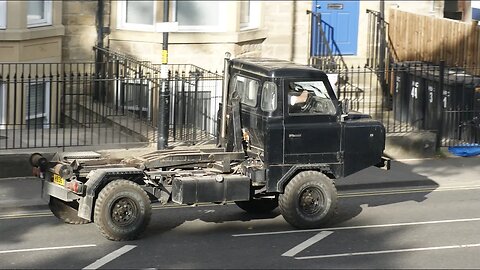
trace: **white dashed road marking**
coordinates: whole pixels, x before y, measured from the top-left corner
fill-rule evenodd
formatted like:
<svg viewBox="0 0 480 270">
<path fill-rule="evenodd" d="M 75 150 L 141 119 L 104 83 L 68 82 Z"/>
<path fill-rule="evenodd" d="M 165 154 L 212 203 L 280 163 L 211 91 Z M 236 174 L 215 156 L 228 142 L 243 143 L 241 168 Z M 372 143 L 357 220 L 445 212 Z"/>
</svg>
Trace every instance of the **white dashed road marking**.
<svg viewBox="0 0 480 270">
<path fill-rule="evenodd" d="M 345 257 L 355 256 L 374 255 L 383 254 L 396 253 L 413 252 L 424 251 L 441 250 L 452 249 L 471 248 L 480 247 L 480 244 L 466 244 L 464 245 L 439 246 L 437 247 L 415 248 L 405 249 L 390 250 L 378 251 L 363 252 L 349 253 L 345 253 L 326 255 L 313 256 L 299 257 L 294 258 L 300 260 L 313 259 L 322 259 L 326 258 Z"/>
<path fill-rule="evenodd" d="M 333 233 L 334 232 L 328 231 L 323 231 L 319 233 L 291 249 L 284 253 L 282 256 L 291 257 L 295 256 L 297 254 L 307 248 L 318 242 Z"/>
<path fill-rule="evenodd" d="M 305 233 L 310 232 L 331 231 L 346 230 L 361 229 L 384 228 L 392 227 L 413 226 L 420 225 L 443 224 L 451 223 L 470 222 L 476 222 L 480 221 L 480 218 L 470 218 L 468 219 L 441 220 L 427 221 L 414 222 L 404 223 L 382 224 L 374 225 L 366 225 L 343 227 L 334 227 L 319 229 L 297 230 L 284 231 L 270 232 L 257 233 L 239 234 L 231 235 L 234 237 L 247 237 L 255 236 L 278 235 L 282 234 Z"/>
<path fill-rule="evenodd" d="M 44 251 L 69 249 L 80 248 L 94 247 L 97 245 L 93 244 L 87 244 L 89 245 L 84 245 L 66 246 L 52 247 L 34 248 L 24 249 L 8 250 L 0 251 L 0 254 L 16 253 L 25 252 Z"/>
<path fill-rule="evenodd" d="M 84 269 L 97 269 L 110 262 L 131 250 L 137 246 L 134 245 L 126 245 L 121 248 L 116 250 L 105 256 L 99 259 L 93 263 L 83 268 Z"/>
</svg>

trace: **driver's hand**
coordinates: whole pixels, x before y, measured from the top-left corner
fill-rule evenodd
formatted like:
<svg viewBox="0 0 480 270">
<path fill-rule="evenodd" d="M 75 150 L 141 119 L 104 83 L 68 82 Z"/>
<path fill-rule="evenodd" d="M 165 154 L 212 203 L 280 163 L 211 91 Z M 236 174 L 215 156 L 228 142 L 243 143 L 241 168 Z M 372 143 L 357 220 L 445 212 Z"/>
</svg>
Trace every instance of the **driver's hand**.
<svg viewBox="0 0 480 270">
<path fill-rule="evenodd" d="M 291 96 L 290 99 L 290 105 L 301 104 L 306 102 L 309 96 L 309 95 L 308 91 L 304 90 L 299 96 Z"/>
<path fill-rule="evenodd" d="M 301 103 L 305 103 L 307 101 L 309 93 L 307 92 L 309 91 L 304 90 L 298 98 L 298 102 Z"/>
</svg>

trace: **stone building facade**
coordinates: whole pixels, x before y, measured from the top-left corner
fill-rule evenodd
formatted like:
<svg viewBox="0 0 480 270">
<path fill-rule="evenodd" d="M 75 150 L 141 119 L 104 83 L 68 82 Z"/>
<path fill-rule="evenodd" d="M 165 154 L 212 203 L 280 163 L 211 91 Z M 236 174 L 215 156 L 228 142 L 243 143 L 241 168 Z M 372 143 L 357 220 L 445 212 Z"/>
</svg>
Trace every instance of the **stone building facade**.
<svg viewBox="0 0 480 270">
<path fill-rule="evenodd" d="M 129 8 L 135 10 L 135 1 L 90 0 L 78 1 L 14 1 L 0 0 L 0 62 L 21 62 L 30 61 L 45 62 L 52 61 L 77 62 L 94 60 L 93 47 L 98 41 L 98 22 L 97 13 L 99 3 L 103 3 L 103 26 L 107 32 L 103 43 L 113 49 L 160 64 L 163 39 L 162 28 L 163 1 L 150 1 L 153 8 L 146 12 L 152 12 L 153 21 L 151 27 L 139 24 L 129 24 L 126 18 Z M 217 27 L 194 27 L 186 28 L 181 26 L 169 34 L 169 63 L 189 63 L 215 70 L 221 69 L 224 52 L 229 51 L 235 56 L 254 56 L 280 58 L 306 64 L 309 58 L 310 26 L 310 18 L 305 11 L 314 9 L 315 5 L 330 2 L 314 0 L 304 1 L 181 1 L 170 0 L 170 21 L 181 21 L 197 15 L 206 19 L 217 19 Z M 393 8 L 440 17 L 444 16 L 445 1 L 430 0 L 428 1 L 384 1 L 386 15 L 388 19 L 388 9 Z M 347 61 L 360 62 L 365 58 L 367 29 L 366 9 L 379 10 L 381 1 L 359 1 L 359 8 L 357 53 L 346 57 Z M 467 20 L 471 1 L 457 1 L 459 9 L 464 10 L 463 17 Z M 47 13 L 40 14 L 33 9 L 33 14 L 29 14 L 31 5 L 44 5 L 42 10 Z M 210 5 L 208 12 L 195 14 L 196 10 L 201 10 L 201 5 Z M 35 25 L 35 16 L 46 21 Z M 185 11 L 188 16 L 180 17 L 181 10 Z M 24 18 L 34 18 L 33 23 Z M 245 20 L 250 24 L 245 27 Z"/>
</svg>

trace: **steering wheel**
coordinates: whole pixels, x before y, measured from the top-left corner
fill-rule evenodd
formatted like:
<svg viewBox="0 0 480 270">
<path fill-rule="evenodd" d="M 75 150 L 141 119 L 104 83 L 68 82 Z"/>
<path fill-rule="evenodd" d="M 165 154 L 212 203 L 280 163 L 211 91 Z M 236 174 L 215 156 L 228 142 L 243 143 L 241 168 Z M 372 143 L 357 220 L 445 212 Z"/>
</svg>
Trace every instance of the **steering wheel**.
<svg viewBox="0 0 480 270">
<path fill-rule="evenodd" d="M 309 112 L 313 106 L 314 104 L 314 99 L 311 93 L 308 93 L 308 95 L 304 105 L 300 107 L 301 112 Z"/>
</svg>

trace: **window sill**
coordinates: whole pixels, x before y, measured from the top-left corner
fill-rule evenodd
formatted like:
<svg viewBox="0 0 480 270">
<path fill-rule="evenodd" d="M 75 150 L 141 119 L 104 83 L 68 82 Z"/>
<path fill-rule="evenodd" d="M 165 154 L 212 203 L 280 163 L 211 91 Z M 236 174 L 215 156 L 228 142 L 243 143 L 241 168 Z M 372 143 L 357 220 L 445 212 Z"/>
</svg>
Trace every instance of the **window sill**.
<svg viewBox="0 0 480 270">
<path fill-rule="evenodd" d="M 59 25 L 55 26 L 48 26 L 38 27 L 23 29 L 14 29 L 16 30 L 8 29 L 0 31 L 0 40 L 5 41 L 17 41 L 34 39 L 51 37 L 62 36 L 65 34 L 65 29 L 63 25 Z"/>
<path fill-rule="evenodd" d="M 169 35 L 169 44 L 189 44 L 222 43 L 240 43 L 252 40 L 265 39 L 267 36 L 267 32 L 262 29 L 254 29 L 250 30 L 242 30 L 238 32 L 171 32 Z M 149 32 L 140 32 L 117 29 L 109 35 L 110 40 L 123 41 L 134 41 L 152 43 L 162 42 L 163 33 Z"/>
<path fill-rule="evenodd" d="M 50 22 L 35 22 L 37 23 L 31 22 L 33 23 L 28 23 L 27 25 L 27 29 L 29 29 L 41 27 L 45 27 L 52 26 L 52 23 Z"/>
</svg>

